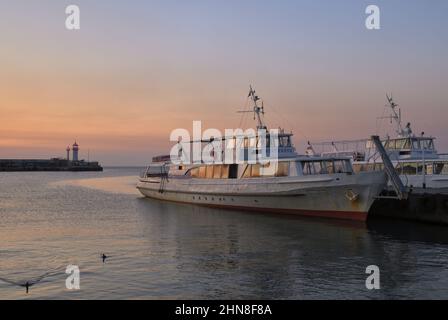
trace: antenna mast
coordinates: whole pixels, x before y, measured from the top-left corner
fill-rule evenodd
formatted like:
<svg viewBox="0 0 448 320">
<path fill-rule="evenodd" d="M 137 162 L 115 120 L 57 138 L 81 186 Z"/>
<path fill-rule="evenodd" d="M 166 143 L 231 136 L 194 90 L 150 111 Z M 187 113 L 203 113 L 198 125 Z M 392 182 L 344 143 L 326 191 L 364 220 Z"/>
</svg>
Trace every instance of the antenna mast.
<svg viewBox="0 0 448 320">
<path fill-rule="evenodd" d="M 391 116 L 385 117 L 381 117 L 378 119 L 387 119 L 394 120 L 394 121 L 396 125 L 396 131 L 397 135 L 401 137 L 406 135 L 405 132 L 402 127 L 401 122 L 401 109 L 396 107 L 398 107 L 398 105 L 393 100 L 392 94 L 389 96 L 387 93 L 386 96 L 388 102 L 389 103 L 385 106 L 390 108 L 392 112 Z"/>
<path fill-rule="evenodd" d="M 266 125 L 264 124 L 261 118 L 260 114 L 264 115 L 264 107 L 263 100 L 260 108 L 257 103 L 260 99 L 256 94 L 255 90 L 253 90 L 252 86 L 250 86 L 250 90 L 248 96 L 249 97 L 250 97 L 254 104 L 253 109 L 252 111 L 237 111 L 240 113 L 253 112 L 254 114 L 254 120 L 256 119 L 258 123 L 257 128 L 257 130 L 267 129 Z"/>
</svg>

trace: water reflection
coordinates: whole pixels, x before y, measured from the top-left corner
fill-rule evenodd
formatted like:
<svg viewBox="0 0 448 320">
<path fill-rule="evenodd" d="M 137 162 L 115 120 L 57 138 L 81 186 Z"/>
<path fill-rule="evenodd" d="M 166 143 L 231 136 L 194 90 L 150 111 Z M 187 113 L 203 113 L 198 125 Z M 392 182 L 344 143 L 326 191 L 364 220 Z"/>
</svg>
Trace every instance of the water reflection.
<svg viewBox="0 0 448 320">
<path fill-rule="evenodd" d="M 448 244 L 448 228 L 447 226 L 432 224 L 426 224 L 403 220 L 397 220 L 378 217 L 367 221 L 367 227 L 370 232 L 392 239 L 407 242 L 424 242 L 430 244 L 432 243 L 437 244 Z"/>
<path fill-rule="evenodd" d="M 109 180 L 99 176 L 87 181 L 85 175 L 67 175 L 64 183 L 54 183 L 61 180 L 59 176 L 40 174 L 24 176 L 7 175 L 3 177 L 5 184 L 0 185 L 0 241 L 0 268 L 5 279 L 28 279 L 37 272 L 36 267 L 45 271 L 65 261 L 81 266 L 81 291 L 72 292 L 65 290 L 64 279 L 45 279 L 29 293 L 32 298 L 102 298 L 107 299 L 122 298 L 227 299 L 250 298 L 254 299 L 397 298 L 448 298 L 448 274 L 445 267 L 448 261 L 448 245 L 447 228 L 396 221 L 369 220 L 367 224 L 356 222 L 307 218 L 285 215 L 223 210 L 147 199 L 136 194 L 129 171 L 120 171 Z M 366 267 L 372 264 L 379 265 L 381 272 L 381 291 L 370 291 L 365 288 Z M 0 282 L 0 297 L 24 297 L 23 291 Z M 103 264 L 99 256 L 103 252 L 112 257 Z"/>
<path fill-rule="evenodd" d="M 197 283 L 204 290 L 196 290 L 200 298 L 212 297 L 279 298 L 400 298 L 423 295 L 420 290 L 413 291 L 414 283 L 429 281 L 425 268 L 444 268 L 447 257 L 447 247 L 435 248 L 434 242 L 446 244 L 446 228 L 438 228 L 434 233 L 429 226 L 403 225 L 382 221 L 371 221 L 367 224 L 332 220 L 314 219 L 272 214 L 260 214 L 201 207 L 140 198 L 137 203 L 145 223 L 146 235 L 151 241 L 159 241 L 160 248 L 172 248 L 166 254 L 175 265 L 180 282 Z M 365 268 L 371 264 L 379 265 L 382 273 L 382 290 L 376 292 L 365 290 Z M 445 283 L 436 294 L 447 294 Z"/>
</svg>

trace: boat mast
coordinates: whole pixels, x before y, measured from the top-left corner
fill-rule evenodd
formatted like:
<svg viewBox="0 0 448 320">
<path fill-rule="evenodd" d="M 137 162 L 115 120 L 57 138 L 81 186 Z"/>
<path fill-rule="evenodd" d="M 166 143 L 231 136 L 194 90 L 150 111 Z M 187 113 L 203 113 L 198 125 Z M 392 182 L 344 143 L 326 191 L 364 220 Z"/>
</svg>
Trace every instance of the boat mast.
<svg viewBox="0 0 448 320">
<path fill-rule="evenodd" d="M 260 99 L 256 94 L 255 90 L 250 85 L 250 90 L 248 96 L 249 97 L 250 97 L 254 104 L 253 109 L 253 111 L 237 111 L 240 113 L 253 112 L 254 114 L 254 120 L 256 119 L 258 124 L 257 126 L 257 130 L 263 130 L 261 129 L 267 130 L 267 127 L 262 120 L 260 114 L 264 115 L 264 109 L 263 100 L 260 108 L 257 103 Z"/>
<path fill-rule="evenodd" d="M 405 132 L 402 127 L 401 122 L 401 109 L 396 107 L 398 107 L 398 105 L 393 100 L 392 94 L 389 96 L 387 93 L 386 96 L 388 103 L 389 104 L 385 106 L 390 108 L 392 112 L 392 115 L 388 117 L 384 117 L 395 121 L 396 127 L 396 132 L 399 137 L 401 137 L 406 136 Z M 397 111 L 398 108 L 398 113 Z"/>
<path fill-rule="evenodd" d="M 388 105 L 390 108 L 392 112 L 391 119 L 395 120 L 396 125 L 397 127 L 396 132 L 400 137 L 403 133 L 403 131 L 401 123 L 401 111 L 398 107 L 398 114 L 396 108 L 399 106 L 393 100 L 392 93 L 390 96 L 386 94 L 386 97 L 388 101 L 389 105 Z"/>
</svg>

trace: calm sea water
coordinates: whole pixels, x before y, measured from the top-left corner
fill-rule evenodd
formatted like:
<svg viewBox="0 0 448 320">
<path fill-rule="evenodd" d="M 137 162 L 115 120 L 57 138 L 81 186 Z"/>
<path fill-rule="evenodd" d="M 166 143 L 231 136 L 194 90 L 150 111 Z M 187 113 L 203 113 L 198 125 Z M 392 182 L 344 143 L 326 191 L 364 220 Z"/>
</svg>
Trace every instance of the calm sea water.
<svg viewBox="0 0 448 320">
<path fill-rule="evenodd" d="M 343 222 L 270 214 L 261 214 L 221 210 L 163 202 L 142 198 L 134 187 L 139 168 L 113 168 L 100 173 L 0 173 L 0 279 L 0 298 L 7 299 L 289 299 L 359 299 L 448 298 L 448 228 L 389 221 L 372 221 L 367 224 Z M 379 265 L 381 272 L 381 290 L 368 291 L 365 286 L 366 268 L 370 264 Z M 70 264 L 80 266 L 80 290 L 68 291 L 65 286 L 65 267 Z M 40 278 L 44 273 L 49 273 L 26 294 L 24 288 L 12 284 Z M 110 256 L 103 265 L 100 256 L 102 252 Z"/>
</svg>

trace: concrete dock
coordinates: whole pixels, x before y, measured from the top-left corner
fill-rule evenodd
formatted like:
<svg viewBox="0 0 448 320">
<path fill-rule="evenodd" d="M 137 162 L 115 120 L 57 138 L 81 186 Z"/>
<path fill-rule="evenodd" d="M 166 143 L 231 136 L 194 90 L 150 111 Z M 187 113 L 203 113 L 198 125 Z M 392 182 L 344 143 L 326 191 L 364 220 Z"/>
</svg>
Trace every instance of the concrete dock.
<svg viewBox="0 0 448 320">
<path fill-rule="evenodd" d="M 369 219 L 377 217 L 384 217 L 398 219 L 402 219 L 428 223 L 448 225 L 448 193 L 424 192 L 418 191 L 420 192 L 409 192 L 407 199 L 402 199 L 402 200 L 390 198 L 377 198 L 369 211 Z"/>
</svg>

